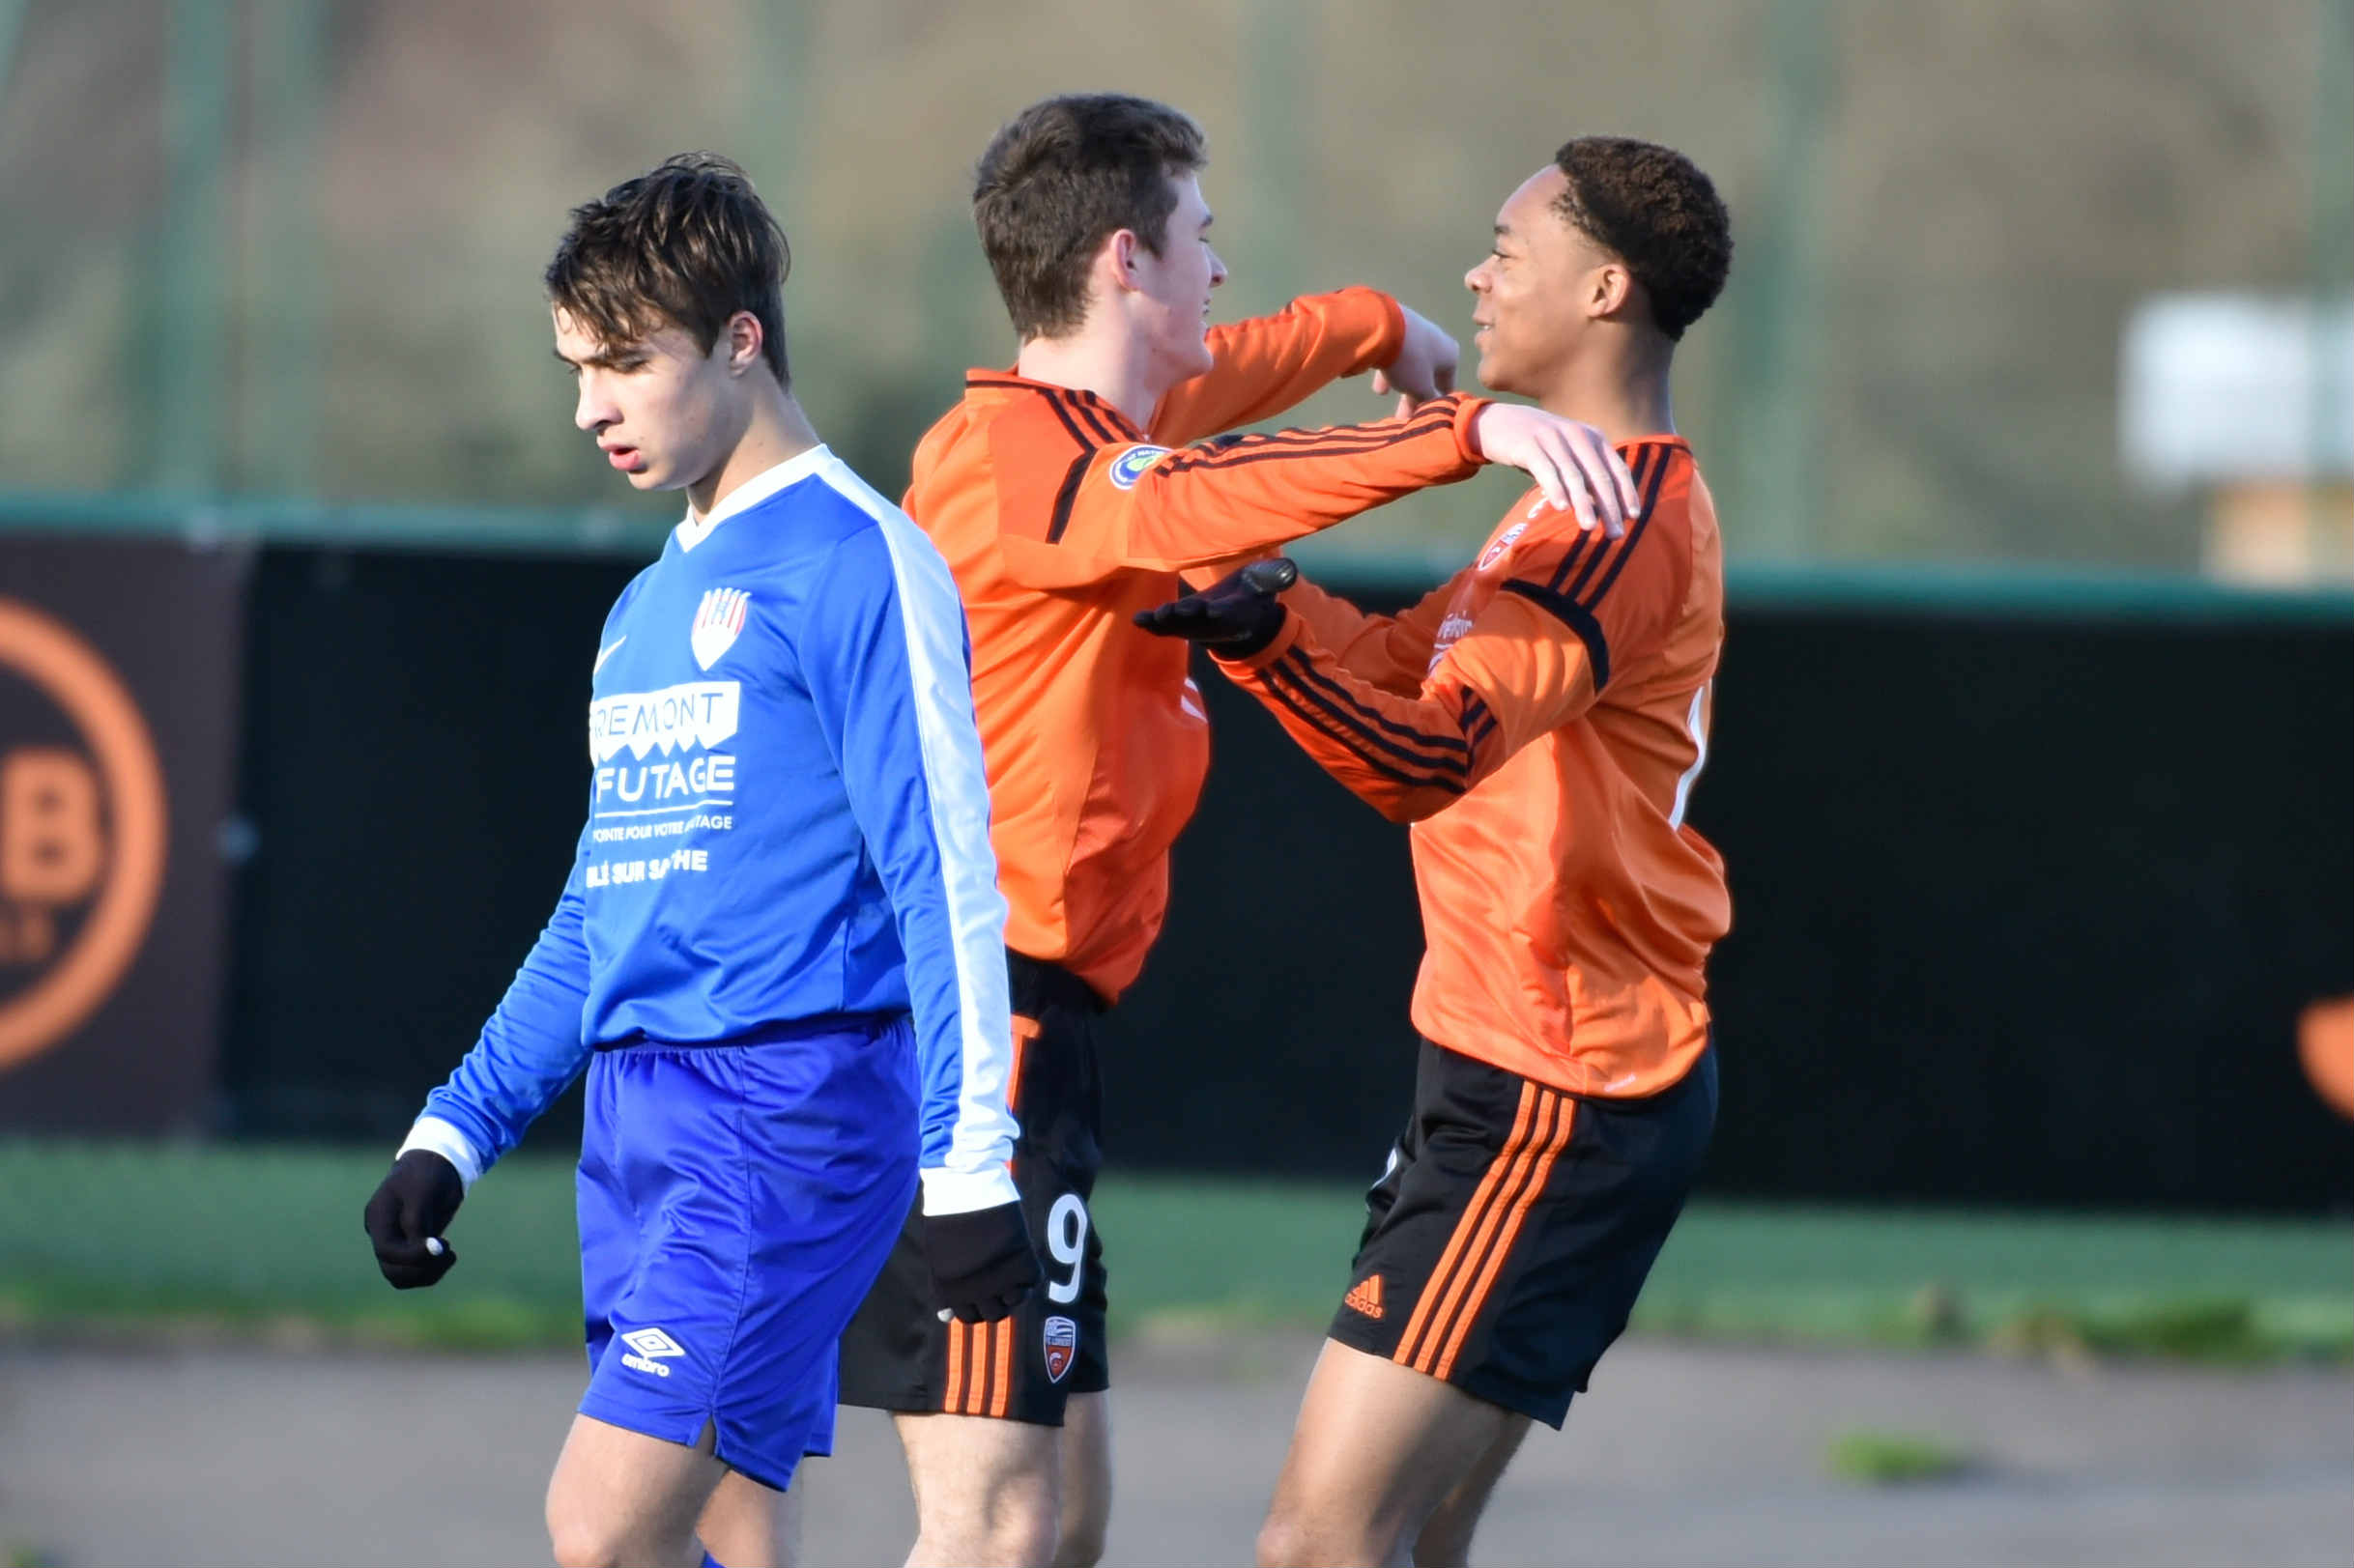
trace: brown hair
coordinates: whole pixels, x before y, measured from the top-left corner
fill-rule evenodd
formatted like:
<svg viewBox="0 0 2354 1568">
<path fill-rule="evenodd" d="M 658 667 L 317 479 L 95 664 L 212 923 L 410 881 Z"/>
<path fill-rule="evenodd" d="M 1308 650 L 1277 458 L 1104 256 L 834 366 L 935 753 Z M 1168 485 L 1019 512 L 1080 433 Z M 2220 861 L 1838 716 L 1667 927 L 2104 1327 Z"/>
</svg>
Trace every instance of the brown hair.
<svg viewBox="0 0 2354 1568">
<path fill-rule="evenodd" d="M 1568 141 L 1555 154 L 1555 163 L 1568 182 L 1554 208 L 1565 222 L 1625 262 L 1648 295 L 1654 325 L 1674 341 L 1715 301 L 1727 279 L 1733 249 L 1729 214 L 1709 179 L 1679 152 L 1632 138 L 1591 136 Z"/>
<path fill-rule="evenodd" d="M 551 301 L 610 348 L 640 342 L 668 323 L 690 333 L 706 356 L 736 312 L 751 312 L 762 325 L 764 356 L 782 385 L 789 385 L 781 292 L 791 262 L 788 239 L 738 164 L 714 153 L 691 153 L 672 157 L 647 173 L 617 185 L 602 197 L 577 207 L 543 278 Z"/>
<path fill-rule="evenodd" d="M 1055 97 L 1032 105 L 997 132 L 978 162 L 973 201 L 979 236 L 1014 326 L 1022 339 L 1053 335 L 1078 328 L 1086 308 L 1087 274 L 1092 258 L 1106 238 L 1123 229 L 1132 230 L 1154 254 L 1160 254 L 1175 198 L 1169 180 L 1203 167 L 1207 150 L 1200 128 L 1184 113 L 1158 102 L 1124 95 L 1101 94 Z"/>
</svg>

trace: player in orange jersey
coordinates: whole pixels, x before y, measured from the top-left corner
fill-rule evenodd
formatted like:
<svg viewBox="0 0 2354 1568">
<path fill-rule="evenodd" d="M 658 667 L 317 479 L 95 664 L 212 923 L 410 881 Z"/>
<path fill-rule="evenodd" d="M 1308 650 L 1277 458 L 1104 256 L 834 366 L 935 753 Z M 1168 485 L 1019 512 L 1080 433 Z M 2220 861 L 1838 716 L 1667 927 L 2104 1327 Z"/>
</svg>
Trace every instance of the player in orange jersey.
<svg viewBox="0 0 2354 1568">
<path fill-rule="evenodd" d="M 919 1505 L 918 1561 L 1092 1563 L 1100 1553 L 1109 1502 L 1104 1266 L 1087 1205 L 1101 1155 L 1094 1018 L 1133 982 L 1164 918 L 1169 846 L 1193 810 L 1207 761 L 1206 721 L 1183 647 L 1144 635 L 1130 617 L 1181 590 L 1179 573 L 1228 564 L 1496 460 L 1529 470 L 1545 494 L 1599 527 L 1617 528 L 1635 501 L 1630 476 L 1596 430 L 1542 412 L 1450 394 L 1457 351 L 1448 334 L 1365 288 L 1305 299 L 1274 317 L 1205 330 L 1213 292 L 1223 279 L 1197 177 L 1205 152 L 1195 124 L 1164 105 L 1109 95 L 1054 99 L 1030 107 L 997 134 L 978 165 L 975 220 L 1021 345 L 1015 369 L 972 371 L 962 399 L 922 441 L 905 506 L 950 562 L 967 612 L 1017 1013 L 1015 1178 L 1051 1263 L 1047 1289 L 1003 1326 L 940 1324 L 930 1308 L 912 1230 L 843 1342 L 844 1400 L 894 1411 Z M 1336 378 L 1369 372 L 1429 401 L 1402 422 L 1196 442 L 1278 412 Z"/>
<path fill-rule="evenodd" d="M 1368 616 L 1303 583 L 1275 597 L 1285 563 L 1264 562 L 1138 618 L 1146 628 L 1201 641 L 1330 773 L 1394 820 L 1409 821 L 1427 946 L 1412 1007 L 1421 1045 L 1413 1113 L 1370 1199 L 1353 1279 L 1311 1380 L 1259 1549 L 1262 1563 L 1464 1562 L 1479 1511 L 1534 1418 L 1556 1426 L 1626 1317 L 1687 1192 L 1713 1124 L 1717 1090 L 1703 966 L 1730 918 L 1720 859 L 1684 821 L 1688 794 L 1703 761 L 1721 636 L 1721 554 L 1712 503 L 1670 413 L 1674 345 L 1719 293 L 1731 262 L 1730 222 L 1710 182 L 1680 154 L 1635 140 L 1572 140 L 1501 209 L 1493 252 L 1470 272 L 1482 383 L 1607 431 L 1642 486 L 1642 510 L 1621 539 L 1583 530 L 1534 491 L 1508 511 L 1472 564 L 1401 616 Z"/>
</svg>

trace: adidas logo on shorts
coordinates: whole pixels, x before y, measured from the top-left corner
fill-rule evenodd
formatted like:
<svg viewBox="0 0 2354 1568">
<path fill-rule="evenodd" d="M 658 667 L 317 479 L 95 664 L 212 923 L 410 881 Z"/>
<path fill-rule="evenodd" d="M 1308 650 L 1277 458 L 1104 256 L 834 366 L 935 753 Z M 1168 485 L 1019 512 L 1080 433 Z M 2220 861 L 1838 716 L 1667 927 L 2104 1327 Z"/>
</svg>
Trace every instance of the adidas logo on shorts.
<svg viewBox="0 0 2354 1568">
<path fill-rule="evenodd" d="M 1376 1273 L 1368 1276 L 1351 1289 L 1344 1298 L 1343 1305 L 1376 1321 L 1384 1317 L 1383 1280 L 1381 1274 Z"/>
<path fill-rule="evenodd" d="M 657 1327 L 646 1327 L 624 1334 L 620 1337 L 629 1350 L 621 1358 L 623 1366 L 662 1378 L 668 1378 L 672 1371 L 664 1362 L 669 1359 L 683 1357 L 685 1351 L 664 1331 Z"/>
</svg>

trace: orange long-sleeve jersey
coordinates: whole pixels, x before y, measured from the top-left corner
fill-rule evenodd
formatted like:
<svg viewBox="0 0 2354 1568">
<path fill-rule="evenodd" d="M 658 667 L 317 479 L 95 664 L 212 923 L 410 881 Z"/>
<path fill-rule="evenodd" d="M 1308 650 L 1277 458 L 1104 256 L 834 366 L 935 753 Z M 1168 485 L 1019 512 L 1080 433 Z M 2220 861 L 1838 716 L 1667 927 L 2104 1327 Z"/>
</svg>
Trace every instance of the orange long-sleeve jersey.
<svg viewBox="0 0 2354 1568">
<path fill-rule="evenodd" d="M 1469 435 L 1480 399 L 1440 398 L 1406 422 L 1191 442 L 1277 413 L 1331 381 L 1388 363 L 1402 343 L 1402 314 L 1387 295 L 1353 289 L 1299 299 L 1280 314 L 1218 328 L 1209 335 L 1215 368 L 1172 390 L 1141 432 L 1097 395 L 990 370 L 969 372 L 964 397 L 919 444 L 904 508 L 940 549 L 959 584 L 972 636 L 974 695 L 991 796 L 992 831 L 1013 950 L 1073 970 L 1108 1002 L 1134 981 L 1165 918 L 1168 849 L 1194 809 L 1208 761 L 1207 716 L 1189 677 L 1186 646 L 1139 632 L 1130 616 L 1177 593 L 1179 571 L 1210 567 L 1293 540 L 1419 488 L 1467 477 L 1479 463 Z"/>
<path fill-rule="evenodd" d="M 1427 948 L 1411 1007 L 1415 1027 L 1436 1043 L 1569 1093 L 1638 1098 L 1670 1087 L 1688 1070 L 1708 1041 L 1704 962 L 1731 921 L 1721 858 L 1684 820 L 1688 792 L 1706 755 L 1711 688 L 1722 638 L 1722 561 L 1712 502 L 1681 440 L 1652 437 L 1622 446 L 1644 505 L 1620 541 L 1584 531 L 1532 490 L 1500 524 L 1474 563 L 1398 617 L 1369 616 L 1302 582 L 1284 596 L 1291 613 L 1276 641 L 1247 661 L 1222 664 L 1332 775 L 1392 819 L 1409 821 Z"/>
</svg>

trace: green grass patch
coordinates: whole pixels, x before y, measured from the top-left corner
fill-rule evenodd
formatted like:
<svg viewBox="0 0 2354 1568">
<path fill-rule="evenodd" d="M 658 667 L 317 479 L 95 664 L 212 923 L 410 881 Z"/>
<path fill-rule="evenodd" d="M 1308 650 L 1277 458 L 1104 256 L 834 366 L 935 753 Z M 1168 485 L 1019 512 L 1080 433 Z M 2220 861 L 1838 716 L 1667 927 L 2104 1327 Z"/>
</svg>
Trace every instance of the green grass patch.
<svg viewBox="0 0 2354 1568">
<path fill-rule="evenodd" d="M 579 1345 L 582 1334 L 570 1166 L 546 1159 L 517 1159 L 479 1186 L 451 1231 L 461 1263 L 441 1288 L 395 1294 L 381 1279 L 360 1225 L 360 1209 L 389 1162 L 383 1152 L 249 1147 L 71 1144 L 0 1141 L 0 1183 L 18 1200 L 0 1221 L 0 1326 L 103 1339 L 156 1334 L 288 1343 L 327 1340 L 374 1346 L 486 1350 Z"/>
<path fill-rule="evenodd" d="M 451 1231 L 460 1266 L 435 1290 L 393 1294 L 378 1276 L 360 1226 L 359 1210 L 388 1164 L 386 1152 L 221 1145 L 92 1144 L 0 1139 L 0 1185 L 14 1200 L 0 1213 L 0 1331 L 86 1338 L 168 1335 L 495 1351 L 577 1347 L 581 1330 L 570 1164 L 541 1156 L 515 1155 L 478 1185 Z M 2340 1222 L 2102 1217 L 1695 1205 L 1672 1236 L 1633 1320 L 1637 1332 L 1712 1340 L 1844 1346 L 1985 1346 L 2025 1354 L 2185 1356 L 2228 1364 L 2296 1356 L 2354 1358 L 2354 1228 Z M 1115 1332 L 1214 1333 L 1231 1328 L 1320 1326 L 1335 1308 L 1364 1214 L 1359 1190 L 1348 1186 L 1156 1177 L 1106 1179 L 1093 1207 L 1110 1265 Z"/>
<path fill-rule="evenodd" d="M 1859 1430 L 1835 1436 L 1825 1449 L 1825 1470 L 1834 1478 L 1864 1485 L 1882 1486 L 1912 1484 L 1953 1478 L 1967 1472 L 1973 1465 L 1967 1454 L 1935 1439 L 1913 1434 L 1877 1430 Z"/>
<path fill-rule="evenodd" d="M 2354 1226 L 2336 1221 L 1766 1208 L 1697 1205 L 1673 1233 L 1633 1318 L 1638 1330 L 1707 1339 L 1904 1347 L 1980 1346 L 2024 1354 L 2161 1356 L 2235 1363 L 2289 1358 L 2354 1359 Z"/>
</svg>

